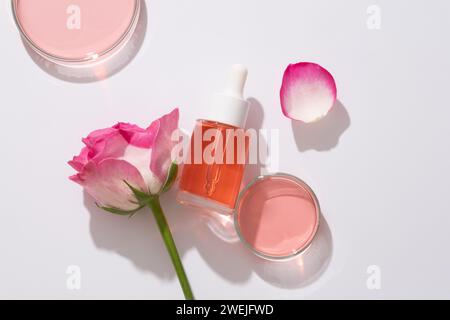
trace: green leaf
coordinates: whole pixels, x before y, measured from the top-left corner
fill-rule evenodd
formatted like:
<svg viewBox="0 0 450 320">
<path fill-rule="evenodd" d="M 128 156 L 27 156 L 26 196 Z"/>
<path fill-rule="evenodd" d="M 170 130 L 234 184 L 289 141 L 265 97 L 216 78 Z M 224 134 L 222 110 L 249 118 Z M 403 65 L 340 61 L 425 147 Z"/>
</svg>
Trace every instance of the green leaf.
<svg viewBox="0 0 450 320">
<path fill-rule="evenodd" d="M 97 204 L 98 207 L 110 213 L 123 216 L 132 216 L 138 211 L 144 207 L 144 205 L 139 206 L 137 209 L 128 211 L 119 209 L 117 208 L 112 208 L 108 207 L 100 206 Z"/>
<path fill-rule="evenodd" d="M 168 191 L 171 188 L 175 181 L 178 174 L 178 166 L 174 161 L 170 166 L 166 180 L 160 192 L 160 193 L 164 193 Z"/>
<path fill-rule="evenodd" d="M 124 183 L 130 188 L 134 195 L 139 205 L 144 206 L 148 203 L 148 201 L 151 196 L 142 191 L 135 188 L 126 181 L 124 179 Z"/>
</svg>

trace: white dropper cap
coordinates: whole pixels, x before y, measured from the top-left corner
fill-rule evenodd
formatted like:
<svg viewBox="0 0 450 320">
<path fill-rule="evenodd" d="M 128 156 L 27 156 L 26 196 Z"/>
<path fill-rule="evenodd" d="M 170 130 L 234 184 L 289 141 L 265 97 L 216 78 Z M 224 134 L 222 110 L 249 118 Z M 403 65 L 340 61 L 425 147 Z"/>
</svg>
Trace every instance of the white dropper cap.
<svg viewBox="0 0 450 320">
<path fill-rule="evenodd" d="M 222 93 L 216 94 L 213 97 L 212 105 L 210 110 L 208 120 L 216 121 L 241 128 L 245 126 L 246 121 L 249 108 L 249 102 L 243 98 L 243 92 L 247 77 L 248 72 L 246 67 L 237 63 L 231 68 L 225 89 Z"/>
</svg>

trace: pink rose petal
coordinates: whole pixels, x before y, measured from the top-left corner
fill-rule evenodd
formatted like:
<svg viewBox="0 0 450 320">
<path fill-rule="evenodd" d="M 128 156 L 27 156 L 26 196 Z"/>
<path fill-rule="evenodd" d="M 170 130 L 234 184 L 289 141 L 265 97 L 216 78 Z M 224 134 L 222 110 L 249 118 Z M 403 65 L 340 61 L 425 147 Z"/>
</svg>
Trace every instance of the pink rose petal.
<svg viewBox="0 0 450 320">
<path fill-rule="evenodd" d="M 147 149 L 151 148 L 155 139 L 157 131 L 159 127 L 159 122 L 155 120 L 149 128 L 145 129 L 140 128 L 136 125 L 125 123 L 120 123 L 114 126 L 115 129 L 119 130 L 120 134 L 126 139 L 128 143 L 134 146 Z"/>
<path fill-rule="evenodd" d="M 289 65 L 285 71 L 283 78 L 282 86 L 280 92 L 281 105 L 283 114 L 290 119 L 302 121 L 306 123 L 315 121 L 327 115 L 327 114 L 334 104 L 336 100 L 337 91 L 334 79 L 330 73 L 318 64 L 312 63 L 303 62 Z"/>
<path fill-rule="evenodd" d="M 96 201 L 98 205 L 113 208 L 117 208 L 123 210 L 133 210 L 138 208 L 135 197 L 130 188 L 123 182 L 126 181 L 134 187 L 145 192 L 147 188 L 143 178 L 138 169 L 124 160 L 110 159 L 106 159 L 97 164 L 93 162 L 89 162 L 84 168 L 83 172 L 69 178 L 82 185 L 85 189 Z"/>
<path fill-rule="evenodd" d="M 116 134 L 117 130 L 114 128 L 104 128 L 106 129 L 102 129 L 96 130 L 90 133 L 86 138 L 82 139 L 82 140 L 86 145 L 87 146 L 91 148 L 94 147 L 97 142 L 106 140 L 107 139 L 112 135 Z"/>
<path fill-rule="evenodd" d="M 171 162 L 171 152 L 176 143 L 171 138 L 173 132 L 178 128 L 179 112 L 178 107 L 170 113 L 158 119 L 159 125 L 153 147 L 152 152 L 150 167 L 151 170 L 159 180 L 163 183 L 165 182 Z M 151 128 L 154 126 L 153 122 L 149 128 Z"/>
<path fill-rule="evenodd" d="M 78 172 L 81 172 L 86 164 L 88 163 L 89 159 L 89 154 L 90 150 L 88 147 L 84 147 L 81 151 L 79 155 L 73 157 L 73 160 L 69 161 L 68 164 Z"/>
<path fill-rule="evenodd" d="M 94 161 L 96 164 L 105 159 L 112 158 L 118 158 L 122 157 L 124 153 L 126 148 L 129 144 L 126 140 L 121 134 L 119 130 L 114 129 L 114 131 L 110 131 L 108 135 L 94 140 L 86 140 L 90 138 L 82 139 L 90 150 L 89 155 L 89 161 Z"/>
</svg>

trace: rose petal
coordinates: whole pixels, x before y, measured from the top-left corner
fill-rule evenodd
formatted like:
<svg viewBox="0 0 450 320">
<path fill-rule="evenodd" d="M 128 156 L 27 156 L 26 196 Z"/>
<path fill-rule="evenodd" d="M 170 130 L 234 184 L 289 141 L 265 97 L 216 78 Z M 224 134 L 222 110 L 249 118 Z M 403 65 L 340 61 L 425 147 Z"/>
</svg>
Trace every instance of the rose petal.
<svg viewBox="0 0 450 320">
<path fill-rule="evenodd" d="M 173 132 L 178 128 L 179 112 L 178 107 L 170 113 L 162 117 L 158 120 L 159 124 L 159 130 L 158 128 L 152 151 L 150 169 L 157 178 L 163 183 L 165 182 L 169 168 L 172 162 L 171 156 L 171 152 L 176 143 L 176 142 L 171 139 Z M 154 127 L 153 122 L 149 128 L 149 129 Z"/>
<path fill-rule="evenodd" d="M 88 155 L 89 161 L 93 161 L 96 163 L 98 163 L 105 159 L 112 158 L 118 158 L 122 157 L 124 153 L 126 148 L 129 144 L 125 138 L 121 135 L 119 130 L 113 128 L 108 134 L 101 137 L 97 137 L 96 139 L 90 139 L 89 137 L 83 140 L 90 150 Z"/>
<path fill-rule="evenodd" d="M 144 180 L 139 172 L 134 166 L 123 160 L 110 159 L 106 159 L 97 164 L 92 161 L 85 166 L 83 172 L 71 177 L 72 180 L 82 185 L 85 189 L 96 201 L 98 205 L 127 211 L 137 209 L 139 206 L 130 188 L 123 182 L 126 181 L 134 187 L 145 192 L 146 188 Z"/>
<path fill-rule="evenodd" d="M 118 130 L 128 143 L 136 147 L 145 148 L 150 149 L 155 139 L 156 133 L 159 127 L 159 122 L 155 122 L 151 124 L 155 127 L 154 128 L 150 127 L 146 129 L 143 129 L 136 125 L 125 123 L 119 123 L 113 127 Z"/>
<path fill-rule="evenodd" d="M 162 182 L 152 173 L 149 167 L 152 153 L 152 149 L 142 148 L 130 145 L 126 149 L 124 155 L 121 159 L 126 161 L 131 164 L 138 169 L 142 176 L 148 188 L 148 193 L 154 194 L 158 193 L 162 186 Z"/>
<path fill-rule="evenodd" d="M 83 181 L 80 179 L 79 174 L 76 174 L 71 176 L 70 175 L 69 179 L 81 185 L 82 185 Z"/>
<path fill-rule="evenodd" d="M 88 163 L 89 159 L 89 153 L 90 151 L 88 147 L 84 147 L 81 151 L 79 155 L 72 158 L 74 159 L 70 161 L 67 163 L 78 172 L 81 172 L 86 164 Z"/>
<path fill-rule="evenodd" d="M 87 138 L 82 139 L 82 140 L 86 145 L 87 146 L 91 148 L 94 147 L 97 142 L 102 141 L 106 139 L 110 136 L 118 132 L 115 128 L 104 128 L 106 129 L 102 129 L 96 130 L 89 134 Z"/>
<path fill-rule="evenodd" d="M 281 105 L 283 114 L 290 119 L 302 121 L 307 123 L 315 121 L 325 116 L 333 106 L 336 100 L 337 91 L 334 79 L 330 73 L 318 64 L 303 62 L 302 63 L 292 64 L 288 66 L 284 73 L 282 85 L 280 92 Z"/>
</svg>

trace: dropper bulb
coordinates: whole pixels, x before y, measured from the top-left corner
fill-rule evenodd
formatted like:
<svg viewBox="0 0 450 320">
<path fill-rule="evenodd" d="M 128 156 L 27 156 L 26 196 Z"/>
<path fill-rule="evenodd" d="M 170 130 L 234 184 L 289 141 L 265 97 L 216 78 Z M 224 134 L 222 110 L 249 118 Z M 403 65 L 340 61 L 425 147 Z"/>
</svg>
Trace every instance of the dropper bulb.
<svg viewBox="0 0 450 320">
<path fill-rule="evenodd" d="M 247 68 L 243 65 L 239 64 L 235 64 L 231 68 L 226 86 L 225 94 L 232 96 L 239 99 L 243 99 L 243 93 L 247 77 L 248 72 Z"/>
<path fill-rule="evenodd" d="M 228 74 L 228 77 L 223 91 L 214 95 L 212 101 L 211 108 L 209 108 L 209 115 L 206 119 L 241 128 L 245 126 L 249 108 L 249 103 L 243 96 L 244 87 L 247 79 L 247 68 L 241 64 L 237 64 L 232 66 Z"/>
</svg>

